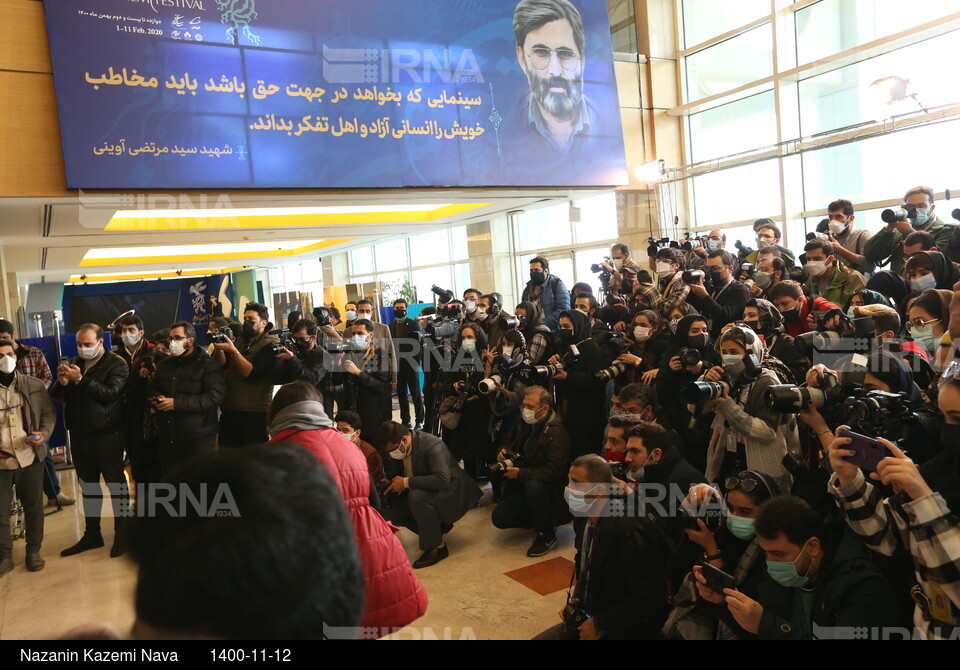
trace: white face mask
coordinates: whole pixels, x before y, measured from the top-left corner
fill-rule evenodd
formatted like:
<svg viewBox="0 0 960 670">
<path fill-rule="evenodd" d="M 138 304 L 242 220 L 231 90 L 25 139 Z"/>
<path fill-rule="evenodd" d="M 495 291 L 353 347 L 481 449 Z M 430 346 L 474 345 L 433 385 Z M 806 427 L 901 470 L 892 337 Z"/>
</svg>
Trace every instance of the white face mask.
<svg viewBox="0 0 960 670">
<path fill-rule="evenodd" d="M 93 360 L 99 355 L 102 349 L 101 343 L 100 345 L 99 343 L 93 347 L 78 347 L 78 356 L 84 360 Z"/>
<path fill-rule="evenodd" d="M 826 261 L 808 261 L 804 268 L 811 277 L 819 277 L 825 273 L 827 268 L 827 264 Z"/>
<path fill-rule="evenodd" d="M 462 348 L 467 351 L 476 351 L 476 340 L 462 340 Z"/>
<path fill-rule="evenodd" d="M 358 349 L 365 349 L 367 345 L 367 341 L 366 336 L 362 335 L 354 335 L 352 339 L 354 346 Z"/>
<path fill-rule="evenodd" d="M 521 416 L 524 422 L 531 425 L 538 423 L 537 415 L 538 411 L 531 410 L 527 408 L 521 408 Z"/>
<path fill-rule="evenodd" d="M 140 341 L 141 333 L 124 333 L 122 336 L 123 342 L 129 347 L 133 347 Z"/>
<path fill-rule="evenodd" d="M 15 370 L 17 363 L 15 356 L 9 356 L 5 355 L 0 358 L 0 372 L 7 374 L 11 373 Z"/>
<path fill-rule="evenodd" d="M 831 220 L 828 224 L 829 231 L 832 235 L 836 236 L 842 233 L 846 230 L 847 224 L 840 222 Z"/>
<path fill-rule="evenodd" d="M 513 346 L 503 346 L 502 348 L 502 352 L 504 356 L 512 357 L 515 347 Z"/>
<path fill-rule="evenodd" d="M 657 273 L 660 278 L 664 278 L 673 274 L 674 274 L 673 266 L 670 262 L 658 261 L 656 264 L 656 269 Z"/>
<path fill-rule="evenodd" d="M 398 447 L 398 448 L 392 451 L 388 454 L 391 458 L 395 460 L 401 461 L 407 456 L 402 450 L 402 442 Z"/>
<path fill-rule="evenodd" d="M 346 438 L 352 441 L 354 441 L 357 431 L 353 431 L 355 432 L 346 433 L 346 432 L 342 433 Z"/>
<path fill-rule="evenodd" d="M 486 309 L 482 309 L 478 308 L 476 312 L 476 317 L 477 321 L 485 321 L 488 315 Z"/>
<path fill-rule="evenodd" d="M 358 312 L 357 314 L 357 318 L 360 319 L 372 320 L 372 312 Z"/>
<path fill-rule="evenodd" d="M 473 300 L 468 300 L 464 302 L 465 306 L 465 311 L 471 314 L 477 311 L 477 302 Z"/>
<path fill-rule="evenodd" d="M 184 354 L 186 350 L 186 341 L 180 340 L 171 340 L 168 349 L 170 354 L 175 357 L 178 357 Z"/>
<path fill-rule="evenodd" d="M 624 262 L 622 258 L 616 258 L 611 260 L 611 262 L 614 269 L 619 271 L 623 266 Z"/>
<path fill-rule="evenodd" d="M 634 326 L 634 339 L 637 341 L 644 341 L 650 338 L 650 328 L 639 326 Z"/>
</svg>

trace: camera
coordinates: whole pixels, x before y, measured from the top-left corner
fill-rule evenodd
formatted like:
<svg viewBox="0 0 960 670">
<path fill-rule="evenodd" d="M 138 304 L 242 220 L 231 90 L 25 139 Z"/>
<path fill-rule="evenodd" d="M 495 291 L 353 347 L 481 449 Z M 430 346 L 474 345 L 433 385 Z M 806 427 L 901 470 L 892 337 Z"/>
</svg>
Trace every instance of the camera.
<svg viewBox="0 0 960 670">
<path fill-rule="evenodd" d="M 740 240 L 736 240 L 735 247 L 738 251 L 738 259 L 741 261 L 752 254 L 754 251 L 754 249 L 746 246 Z"/>
<path fill-rule="evenodd" d="M 453 291 L 439 287 L 436 285 L 431 285 L 431 292 L 438 296 L 439 300 L 443 303 L 447 303 L 454 299 L 454 295 Z"/>
<path fill-rule="evenodd" d="M 718 399 L 730 388 L 729 384 L 725 382 L 703 382 L 699 381 L 688 384 L 683 390 L 683 396 L 686 403 L 689 404 L 698 405 L 710 400 Z"/>
<path fill-rule="evenodd" d="M 579 629 L 586 621 L 589 618 L 581 605 L 579 598 L 571 598 L 566 605 L 562 612 L 562 618 L 565 625 L 572 635 L 575 631 L 579 635 Z"/>
<path fill-rule="evenodd" d="M 741 263 L 741 269 L 740 280 L 742 281 L 751 280 L 755 277 L 756 271 L 755 265 L 750 263 Z"/>
<path fill-rule="evenodd" d="M 881 220 L 888 224 L 894 224 L 898 222 L 906 221 L 910 218 L 910 213 L 905 209 L 894 210 L 890 209 L 886 209 L 881 212 Z"/>
<path fill-rule="evenodd" d="M 523 455 L 518 452 L 508 450 L 504 454 L 504 459 L 493 464 L 489 468 L 490 473 L 501 473 L 505 472 L 507 468 L 514 467 L 521 467 L 526 460 Z"/>
<path fill-rule="evenodd" d="M 153 352 L 147 351 L 141 357 L 140 361 L 141 367 L 151 371 L 156 371 L 156 364 Z"/>
<path fill-rule="evenodd" d="M 319 328 L 327 327 L 332 325 L 331 317 L 328 310 L 322 307 L 318 307 L 313 309 L 313 315 Z"/>
<path fill-rule="evenodd" d="M 689 251 L 703 247 L 703 239 L 698 237 L 693 237 L 688 233 L 686 236 L 684 241 L 680 244 L 682 250 Z"/>
<path fill-rule="evenodd" d="M 234 336 L 231 329 L 228 327 L 222 327 L 219 331 L 207 333 L 207 338 L 210 343 L 223 343 L 229 340 L 234 340 Z"/>
<path fill-rule="evenodd" d="M 707 276 L 705 272 L 701 270 L 687 270 L 682 273 L 681 279 L 686 285 L 700 283 L 702 280 L 705 284 Z"/>
<path fill-rule="evenodd" d="M 500 320 L 500 325 L 501 329 L 506 330 L 510 330 L 519 328 L 520 323 L 518 318 L 513 316 L 502 316 Z"/>
<path fill-rule="evenodd" d="M 660 249 L 671 245 L 669 238 L 659 238 L 650 237 L 647 241 L 648 245 L 647 250 L 647 255 L 652 258 L 654 258 Z"/>
<path fill-rule="evenodd" d="M 493 374 L 488 378 L 483 379 L 476 385 L 481 394 L 488 395 L 496 390 L 496 386 L 502 384 L 502 376 L 498 374 Z"/>
<path fill-rule="evenodd" d="M 695 366 L 702 362 L 702 355 L 698 349 L 687 347 L 685 347 L 680 350 L 679 355 L 681 362 L 685 367 L 690 366 Z"/>
<path fill-rule="evenodd" d="M 540 365 L 538 366 L 532 366 L 530 370 L 530 379 L 537 384 L 542 384 L 547 382 L 554 376 L 563 370 L 563 365 Z"/>
<path fill-rule="evenodd" d="M 331 338 L 323 340 L 323 347 L 326 352 L 330 354 L 356 353 L 360 351 L 355 345 L 351 339 L 340 341 Z"/>
<path fill-rule="evenodd" d="M 594 377 L 607 381 L 618 377 L 631 367 L 628 363 L 617 361 L 596 373 Z"/>
<path fill-rule="evenodd" d="M 909 405 L 906 393 L 893 393 L 876 390 L 863 392 L 858 388 L 851 397 L 847 397 L 842 403 L 840 410 L 844 414 L 843 423 L 859 429 L 860 432 L 871 435 L 888 435 L 891 431 L 891 427 L 895 424 L 906 422 L 917 418 Z"/>
<path fill-rule="evenodd" d="M 611 471 L 612 477 L 621 481 L 627 481 L 626 472 L 624 463 L 620 462 L 608 461 L 608 465 Z"/>
<path fill-rule="evenodd" d="M 840 385 L 836 375 L 830 373 L 822 376 L 820 383 L 820 388 L 788 384 L 770 386 L 765 395 L 767 406 L 778 413 L 800 413 L 811 402 L 818 410 L 843 398 L 848 394 Z M 847 391 L 852 390 L 848 386 Z"/>
<path fill-rule="evenodd" d="M 683 529 L 700 530 L 698 520 L 703 521 L 709 530 L 714 533 L 718 532 L 724 524 L 724 515 L 723 501 L 710 492 L 706 499 L 697 505 L 695 509 L 683 509 L 680 518 L 680 524 Z"/>
<path fill-rule="evenodd" d="M 590 267 L 590 271 L 594 273 L 603 274 L 609 274 L 602 264 L 592 264 Z M 610 257 L 604 256 L 604 262 L 609 263 L 611 261 Z"/>
</svg>

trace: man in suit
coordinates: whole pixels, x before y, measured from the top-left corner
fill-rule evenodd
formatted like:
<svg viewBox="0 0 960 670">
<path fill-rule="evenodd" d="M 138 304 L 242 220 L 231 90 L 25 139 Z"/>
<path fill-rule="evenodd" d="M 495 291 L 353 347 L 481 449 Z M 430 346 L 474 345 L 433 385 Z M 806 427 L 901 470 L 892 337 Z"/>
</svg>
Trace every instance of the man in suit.
<svg viewBox="0 0 960 670">
<path fill-rule="evenodd" d="M 390 458 L 384 460 L 384 469 L 390 484 L 385 490 L 383 516 L 394 524 L 406 527 L 419 535 L 419 545 L 424 554 L 412 564 L 414 568 L 425 568 L 437 563 L 449 555 L 443 537 L 463 515 L 479 501 L 481 491 L 474 481 L 457 465 L 446 445 L 438 438 L 428 433 L 410 430 L 408 426 L 390 421 L 383 424 L 378 431 L 376 446 Z"/>
<path fill-rule="evenodd" d="M 374 306 L 369 300 L 361 299 L 356 304 L 357 321 L 366 319 L 373 324 L 373 341 L 379 349 L 384 351 L 388 359 L 389 369 L 391 378 L 392 390 L 396 390 L 398 379 L 397 358 L 391 332 L 387 325 L 374 320 Z"/>
</svg>

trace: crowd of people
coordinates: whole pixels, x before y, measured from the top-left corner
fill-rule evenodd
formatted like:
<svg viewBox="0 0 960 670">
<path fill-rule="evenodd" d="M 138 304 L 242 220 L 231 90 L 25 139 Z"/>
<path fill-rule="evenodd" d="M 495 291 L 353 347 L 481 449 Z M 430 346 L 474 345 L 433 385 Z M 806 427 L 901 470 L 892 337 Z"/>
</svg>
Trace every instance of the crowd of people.
<svg viewBox="0 0 960 670">
<path fill-rule="evenodd" d="M 126 454 L 139 499 L 153 483 L 213 481 L 231 451 L 268 459 L 260 445 L 301 445 L 326 467 L 349 513 L 360 565 L 336 566 L 364 582 L 365 602 L 352 618 L 340 607 L 338 620 L 393 630 L 423 615 L 427 598 L 412 569 L 425 569 L 451 556 L 444 539 L 481 498 L 481 486 L 492 488 L 494 527 L 530 529 L 529 557 L 542 557 L 558 547 L 556 528 L 573 521 L 576 570 L 559 623 L 545 622 L 540 639 L 803 639 L 853 636 L 852 630 L 926 638 L 960 638 L 960 360 L 952 343 L 960 331 L 960 232 L 937 217 L 932 189 L 912 188 L 877 235 L 854 227 L 855 209 L 846 199 L 829 203 L 829 215 L 799 250 L 782 247 L 782 229 L 768 218 L 755 222 L 756 250 L 739 242 L 734 254 L 722 229 L 674 244 L 653 240 L 646 269 L 618 242 L 601 269 L 602 293 L 583 283 L 568 289 L 543 257 L 535 257 L 519 303 L 510 311 L 500 293 L 468 288 L 461 297 L 435 286 L 436 304 L 412 319 L 405 299 L 393 302 L 393 321 L 382 325 L 371 301 L 317 307 L 309 319 L 297 312 L 277 331 L 263 305 L 247 304 L 240 323 L 214 317 L 202 347 L 192 324 L 177 322 L 148 341 L 140 318 L 131 314 L 115 325 L 121 341 L 115 353 L 105 349 L 101 327 L 88 323 L 76 332 L 79 357 L 61 362 L 53 381 L 53 400 L 62 404 L 82 492 L 86 531 L 64 556 L 102 547 L 100 477 L 110 485 L 115 514 L 113 557 L 131 550 L 142 569 L 137 612 L 148 632 L 177 628 L 176 615 L 151 601 L 167 551 L 147 549 L 178 531 L 175 520 L 134 515 L 132 531 L 123 512 L 132 495 L 122 469 Z M 0 462 L 0 486 L 16 483 L 27 514 L 27 568 L 40 569 L 42 462 L 54 412 L 30 353 L 13 339 L 12 326 L 0 323 L 0 388 L 6 395 L 3 444 L 16 446 Z M 396 525 L 417 533 L 422 555 L 410 566 L 395 536 Z M 0 574 L 12 568 L 7 544 Z M 399 402 L 400 422 L 393 421 L 393 393 Z M 249 583 L 270 591 L 261 574 Z M 196 556 L 225 556 L 223 547 Z"/>
</svg>

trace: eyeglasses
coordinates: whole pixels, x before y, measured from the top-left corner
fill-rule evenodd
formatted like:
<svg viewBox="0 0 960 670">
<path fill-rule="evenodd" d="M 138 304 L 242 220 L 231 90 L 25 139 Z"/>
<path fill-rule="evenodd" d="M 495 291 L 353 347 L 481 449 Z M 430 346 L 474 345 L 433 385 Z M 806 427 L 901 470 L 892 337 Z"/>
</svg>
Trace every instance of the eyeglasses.
<svg viewBox="0 0 960 670">
<path fill-rule="evenodd" d="M 828 215 L 828 219 L 830 220 L 843 222 L 847 219 L 847 215 L 840 213 L 836 214 L 832 214 Z"/>
<path fill-rule="evenodd" d="M 543 47 L 537 47 L 526 52 L 532 66 L 538 70 L 545 70 L 549 65 L 552 57 L 555 53 L 562 69 L 569 71 L 575 70 L 579 65 L 581 58 L 572 50 L 568 48 L 550 49 Z"/>
<path fill-rule="evenodd" d="M 941 389 L 948 383 L 957 379 L 960 379 L 960 360 L 954 360 L 945 368 L 938 382 L 938 387 Z"/>
<path fill-rule="evenodd" d="M 912 330 L 914 328 L 922 328 L 922 327 L 938 323 L 940 322 L 940 319 L 932 319 L 928 321 L 924 321 L 918 317 L 918 318 L 911 320 L 906 323 L 906 327 L 908 331 Z"/>
<path fill-rule="evenodd" d="M 708 236 L 709 237 L 707 239 L 718 242 L 724 241 L 722 236 Z"/>
<path fill-rule="evenodd" d="M 183 336 L 170 336 L 170 339 L 174 341 L 182 341 L 188 339 L 187 337 Z"/>
<path fill-rule="evenodd" d="M 748 494 L 761 484 L 756 479 L 749 477 L 739 478 L 741 477 L 735 475 L 726 479 L 724 485 L 726 490 L 730 491 L 738 488 Z"/>
<path fill-rule="evenodd" d="M 761 240 L 772 241 L 776 239 L 776 238 L 771 235 L 758 235 L 756 239 Z"/>
</svg>

